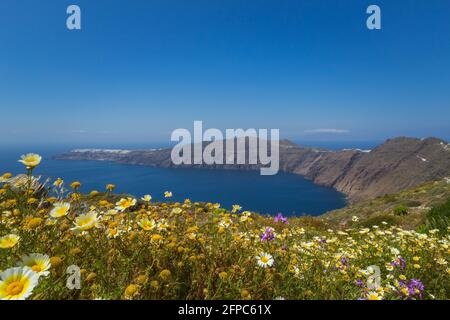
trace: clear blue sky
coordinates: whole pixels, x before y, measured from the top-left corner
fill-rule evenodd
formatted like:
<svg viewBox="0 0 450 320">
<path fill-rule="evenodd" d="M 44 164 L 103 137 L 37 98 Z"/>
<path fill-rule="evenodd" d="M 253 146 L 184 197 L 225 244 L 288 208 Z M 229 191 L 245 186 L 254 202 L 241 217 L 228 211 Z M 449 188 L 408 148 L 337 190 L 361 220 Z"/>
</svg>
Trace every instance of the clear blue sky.
<svg viewBox="0 0 450 320">
<path fill-rule="evenodd" d="M 203 120 L 206 127 L 229 128 L 280 128 L 282 137 L 297 140 L 378 140 L 400 135 L 450 138 L 450 4 L 448 0 L 417 1 L 313 0 L 228 0 L 224 1 L 194 0 L 127 1 L 123 0 L 0 0 L 0 108 L 1 128 L 0 143 L 138 143 L 169 142 L 171 131 L 177 128 L 191 128 L 194 120 Z M 366 27 L 366 7 L 376 3 L 382 8 L 382 31 L 369 31 Z M 66 7 L 71 4 L 80 5 L 82 12 L 82 31 L 66 30 Z M 325 134 L 322 129 L 337 129 Z"/>
</svg>

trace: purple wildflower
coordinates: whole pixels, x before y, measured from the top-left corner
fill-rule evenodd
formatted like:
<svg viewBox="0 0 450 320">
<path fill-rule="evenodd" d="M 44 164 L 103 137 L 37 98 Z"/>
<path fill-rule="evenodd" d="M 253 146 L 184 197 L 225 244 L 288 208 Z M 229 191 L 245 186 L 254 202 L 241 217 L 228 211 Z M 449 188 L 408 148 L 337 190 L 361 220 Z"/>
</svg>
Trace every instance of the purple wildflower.
<svg viewBox="0 0 450 320">
<path fill-rule="evenodd" d="M 277 223 L 281 221 L 282 223 L 287 224 L 288 224 L 288 222 L 287 218 L 282 215 L 282 213 L 278 213 L 274 218 L 274 222 Z"/>
<path fill-rule="evenodd" d="M 399 286 L 402 287 L 406 287 L 407 285 L 405 281 L 401 280 L 399 281 L 397 282 L 399 282 Z"/>
<path fill-rule="evenodd" d="M 357 286 L 363 287 L 364 286 L 364 282 L 360 279 L 357 279 L 359 280 L 355 280 L 357 281 L 355 282 Z"/>
<path fill-rule="evenodd" d="M 422 298 L 422 295 L 425 288 L 423 284 L 420 280 L 415 279 L 411 279 L 408 284 L 404 281 L 399 281 L 399 287 L 402 288 L 406 288 L 408 292 L 408 298 L 411 299 L 415 296 Z M 405 294 L 401 291 L 400 291 L 403 296 L 405 296 Z"/>
<path fill-rule="evenodd" d="M 261 236 L 261 241 L 273 241 L 274 239 L 274 229 L 270 227 L 266 227 L 264 232 Z"/>
<path fill-rule="evenodd" d="M 406 265 L 406 261 L 400 256 L 398 258 L 391 263 L 391 265 L 395 267 L 395 266 L 399 266 L 401 270 L 405 270 L 404 269 Z"/>
<path fill-rule="evenodd" d="M 319 239 L 318 242 L 319 245 L 321 250 L 325 250 L 326 249 L 327 241 L 326 239 Z"/>
<path fill-rule="evenodd" d="M 408 285 L 408 289 L 410 297 L 411 296 L 416 295 L 420 297 L 418 298 L 422 298 L 422 294 L 425 288 L 423 284 L 420 280 L 415 279 L 411 279 Z"/>
</svg>

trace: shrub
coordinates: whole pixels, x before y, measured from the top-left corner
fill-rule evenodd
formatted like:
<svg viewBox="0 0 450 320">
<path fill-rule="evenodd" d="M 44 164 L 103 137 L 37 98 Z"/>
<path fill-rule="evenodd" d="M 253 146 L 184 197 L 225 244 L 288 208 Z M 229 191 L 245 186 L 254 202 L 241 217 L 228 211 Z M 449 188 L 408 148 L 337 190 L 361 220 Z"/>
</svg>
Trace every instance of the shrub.
<svg viewBox="0 0 450 320">
<path fill-rule="evenodd" d="M 420 201 L 416 200 L 409 200 L 405 202 L 405 205 L 408 207 L 417 207 L 421 206 L 422 203 Z"/>
<path fill-rule="evenodd" d="M 304 227 L 313 228 L 317 230 L 325 230 L 330 227 L 329 226 L 325 221 L 316 217 L 308 216 L 303 216 L 298 218 L 299 225 L 303 226 Z"/>
<path fill-rule="evenodd" d="M 400 205 L 394 208 L 394 214 L 398 216 L 403 216 L 408 214 L 408 208 L 404 205 Z"/>
<path fill-rule="evenodd" d="M 387 195 L 383 196 L 383 199 L 385 203 L 392 203 L 396 201 L 397 201 L 397 199 L 396 195 L 392 194 Z"/>
<path fill-rule="evenodd" d="M 427 213 L 426 222 L 426 226 L 428 230 L 433 229 L 439 229 L 441 234 L 445 234 L 449 232 L 447 228 L 450 226 L 450 197 L 446 202 L 440 205 L 435 206 Z"/>
<path fill-rule="evenodd" d="M 360 222 L 361 227 L 371 227 L 375 225 L 381 225 L 382 222 L 386 222 L 390 225 L 396 225 L 398 224 L 400 220 L 398 217 L 388 214 L 379 214 L 381 215 L 374 216 Z"/>
<path fill-rule="evenodd" d="M 427 233 L 428 229 L 428 227 L 426 225 L 422 224 L 423 225 L 419 225 L 416 229 L 416 232 L 424 234 Z"/>
</svg>

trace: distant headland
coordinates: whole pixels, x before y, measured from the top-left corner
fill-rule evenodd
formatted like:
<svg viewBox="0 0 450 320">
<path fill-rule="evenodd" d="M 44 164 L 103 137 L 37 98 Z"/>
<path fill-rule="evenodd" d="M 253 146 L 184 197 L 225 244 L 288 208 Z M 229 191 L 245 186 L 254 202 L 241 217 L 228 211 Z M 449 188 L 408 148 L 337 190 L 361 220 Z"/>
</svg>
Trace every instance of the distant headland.
<svg viewBox="0 0 450 320">
<path fill-rule="evenodd" d="M 386 141 L 372 150 L 348 149 L 333 151 L 320 148 L 303 147 L 288 140 L 280 140 L 280 171 L 301 175 L 317 184 L 334 188 L 346 194 L 351 202 L 365 200 L 415 187 L 427 182 L 450 177 L 450 144 L 444 140 L 432 137 L 423 139 L 404 137 L 397 137 Z M 171 148 L 143 150 L 93 149 L 78 149 L 53 157 L 60 160 L 83 160 L 110 161 L 127 164 L 171 168 L 180 167 L 207 168 L 234 170 L 255 170 L 260 168 L 261 164 L 251 165 L 207 165 L 203 164 L 187 165 L 174 165 L 171 160 Z M 208 143 L 204 143 L 203 147 L 207 147 Z"/>
</svg>

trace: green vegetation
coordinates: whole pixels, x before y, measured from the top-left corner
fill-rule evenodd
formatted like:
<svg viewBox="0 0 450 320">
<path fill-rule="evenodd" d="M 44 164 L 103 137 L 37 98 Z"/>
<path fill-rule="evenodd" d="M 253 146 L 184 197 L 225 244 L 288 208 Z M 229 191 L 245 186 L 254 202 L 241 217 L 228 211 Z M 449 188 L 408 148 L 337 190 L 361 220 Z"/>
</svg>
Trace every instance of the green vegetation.
<svg viewBox="0 0 450 320">
<path fill-rule="evenodd" d="M 440 230 L 441 234 L 445 234 L 450 226 L 450 197 L 446 202 L 440 205 L 434 207 L 428 212 L 426 216 L 425 231 L 429 230 L 438 229 Z"/>
<path fill-rule="evenodd" d="M 333 211 L 324 215 L 322 219 L 332 224 L 349 225 L 353 216 L 356 216 L 359 220 L 360 225 L 372 225 L 382 221 L 388 221 L 393 224 L 410 229 L 415 229 L 419 228 L 429 230 L 435 226 L 439 229 L 447 229 L 445 227 L 448 222 L 449 217 L 441 212 L 446 212 L 444 203 L 450 199 L 450 184 L 445 180 L 441 180 L 424 184 L 418 187 L 406 190 L 393 194 L 383 196 L 373 199 L 352 204 L 342 209 Z"/>
<path fill-rule="evenodd" d="M 394 214 L 398 216 L 404 216 L 408 214 L 408 208 L 404 205 L 400 205 L 394 208 Z"/>
<path fill-rule="evenodd" d="M 400 218 L 397 217 L 393 215 L 387 214 L 382 214 L 371 217 L 370 217 L 360 222 L 359 225 L 363 227 L 369 227 L 378 226 L 384 223 L 388 223 L 390 225 L 397 225 L 399 224 Z"/>
</svg>

